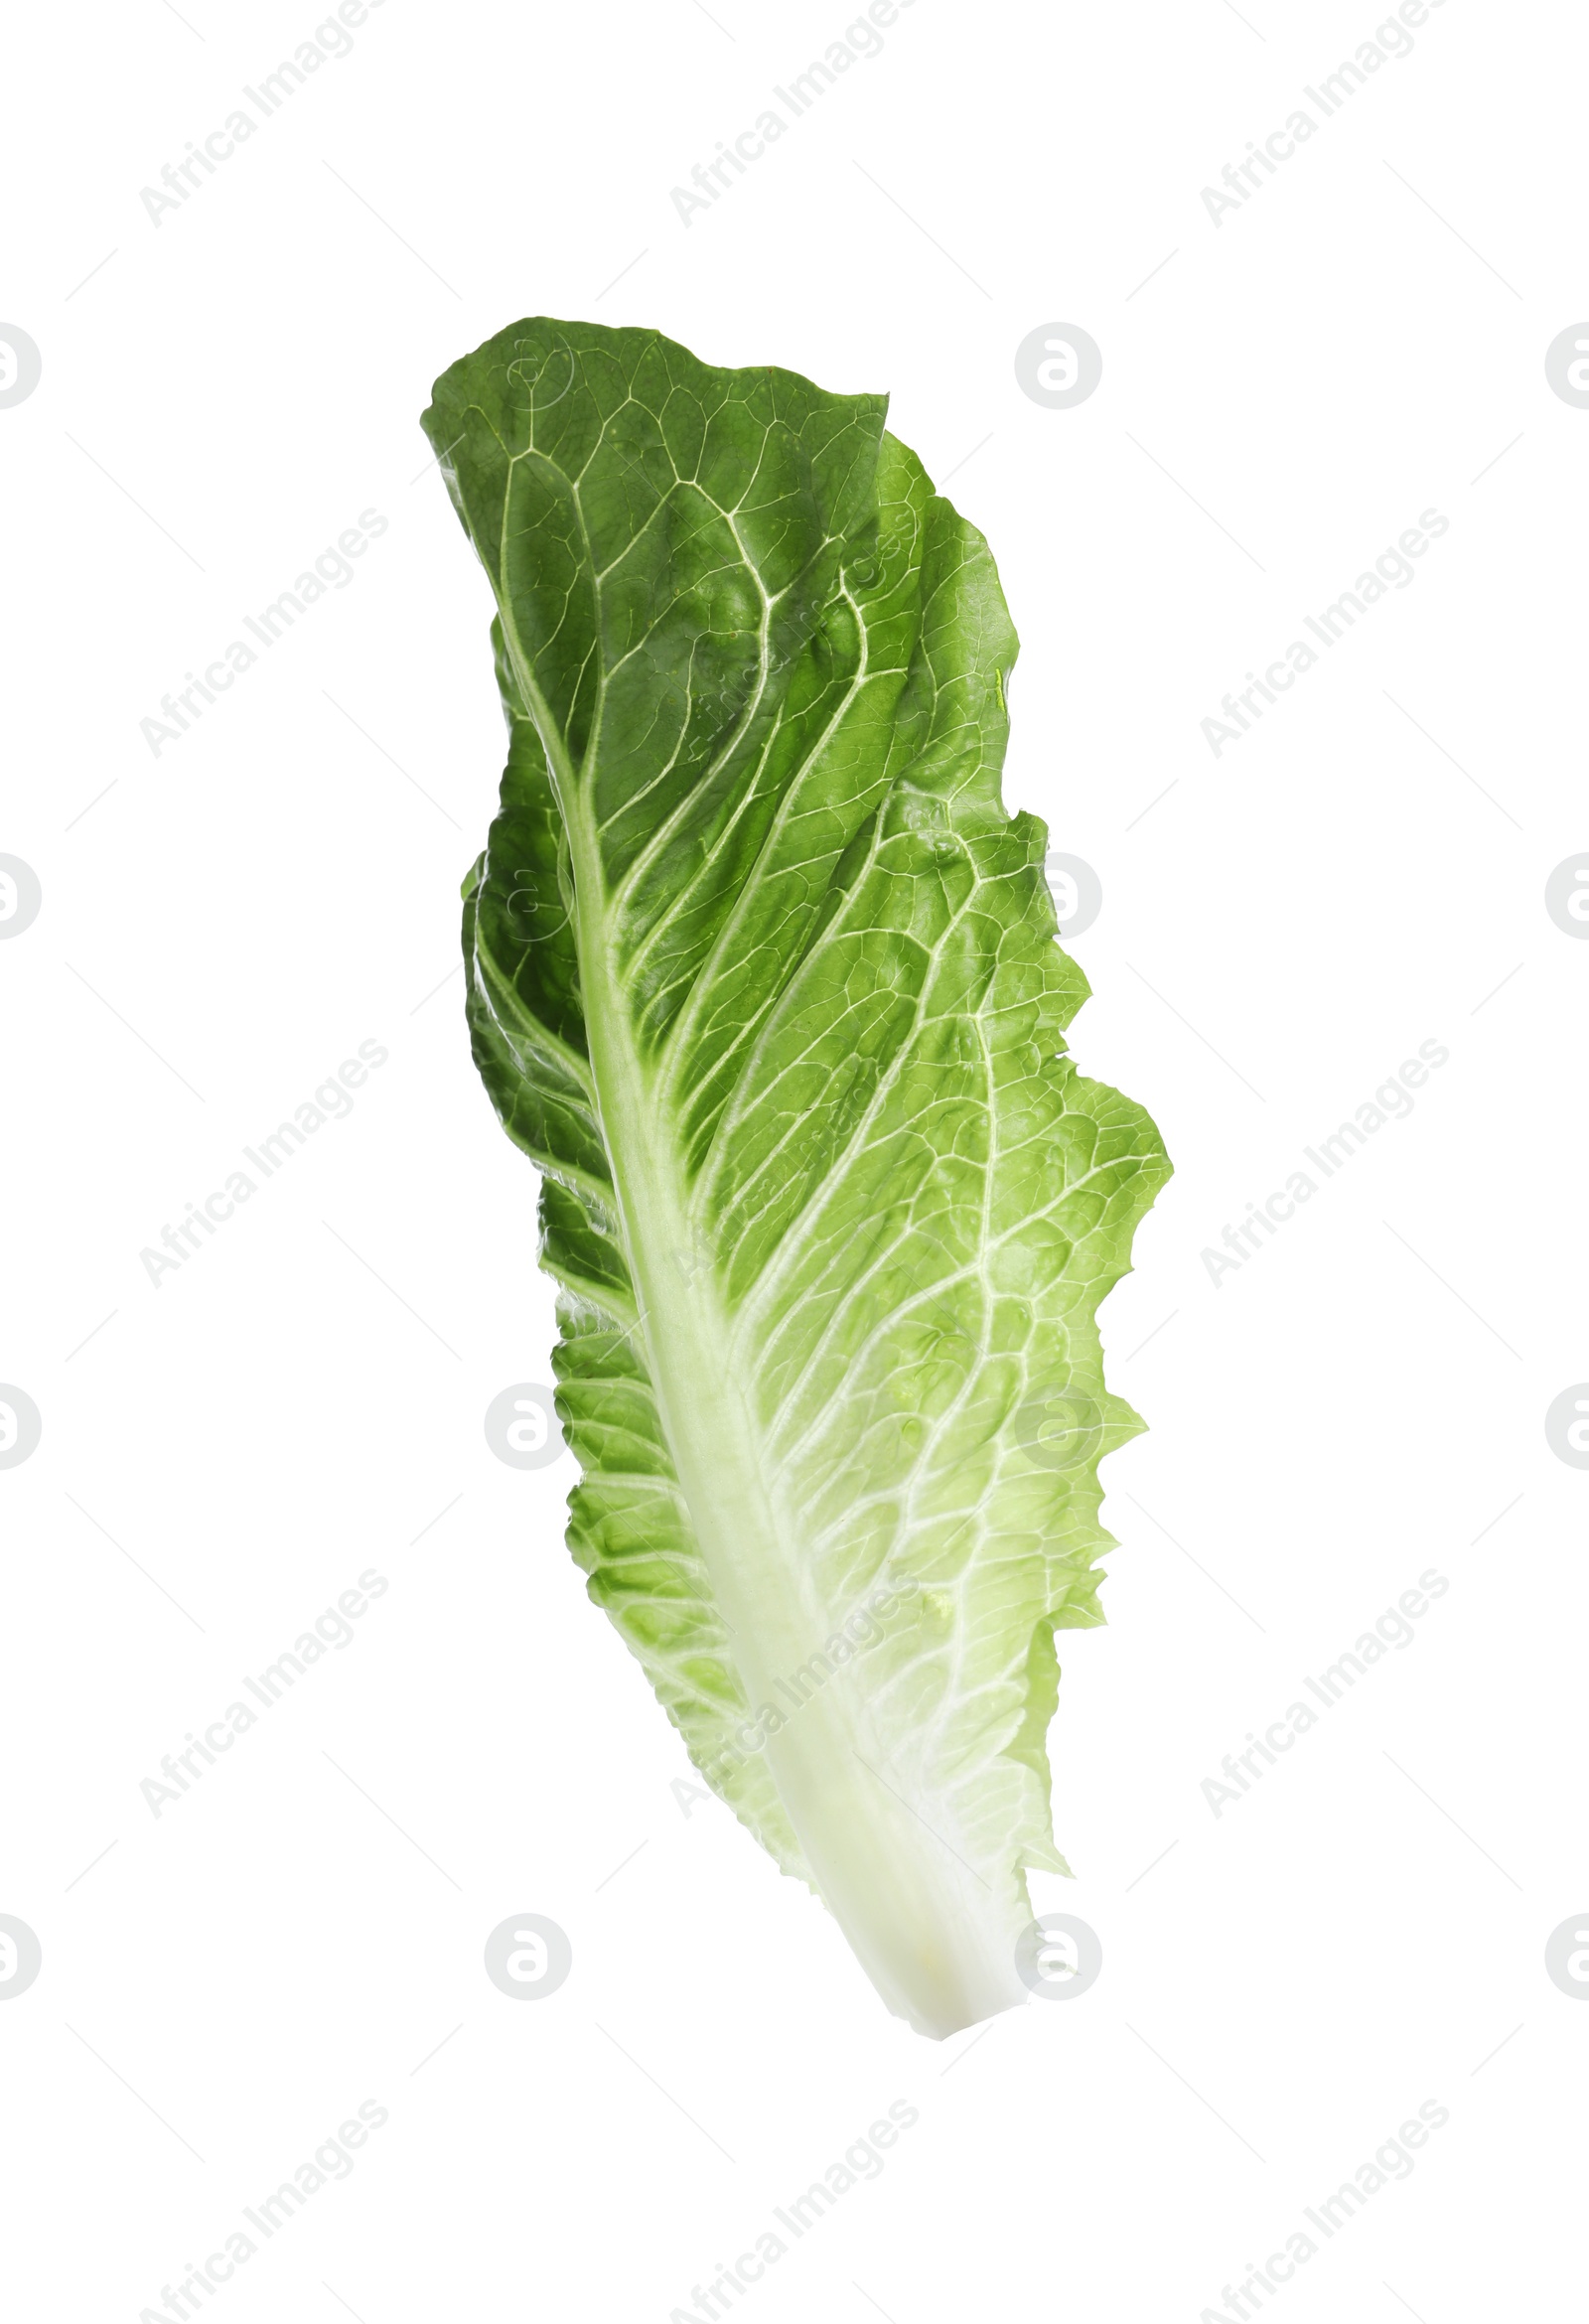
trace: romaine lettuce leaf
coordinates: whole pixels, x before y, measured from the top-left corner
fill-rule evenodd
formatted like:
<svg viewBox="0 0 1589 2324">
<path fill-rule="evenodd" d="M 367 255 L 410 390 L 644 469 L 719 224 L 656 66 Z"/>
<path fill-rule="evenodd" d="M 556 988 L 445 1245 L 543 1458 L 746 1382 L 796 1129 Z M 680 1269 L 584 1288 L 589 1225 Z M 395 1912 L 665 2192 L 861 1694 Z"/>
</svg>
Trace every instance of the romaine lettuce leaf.
<svg viewBox="0 0 1589 2324">
<path fill-rule="evenodd" d="M 464 894 L 475 1058 L 506 1129 L 540 1169 L 541 1259 L 559 1284 L 558 1410 L 584 1475 L 570 1499 L 572 1550 L 706 1777 L 781 1864 L 820 1893 L 891 2008 L 938 2037 L 1025 1999 L 1014 1949 L 1031 1918 L 1025 1868 L 1065 1869 L 1051 1835 L 1045 1734 L 1058 1697 L 1054 1630 L 1097 1623 L 1098 1459 L 1142 1425 L 1103 1383 L 1094 1309 L 1127 1266 L 1132 1230 L 1170 1169 L 1159 1134 L 1136 1104 L 1076 1073 L 1062 1036 L 1088 987 L 1059 946 L 1038 819 L 1005 813 L 998 789 L 1015 638 L 987 546 L 885 428 L 883 396 L 829 394 L 786 370 L 712 368 L 657 334 L 536 319 L 507 329 L 443 374 L 423 423 L 497 598 L 496 666 L 510 739 L 500 812 Z"/>
</svg>

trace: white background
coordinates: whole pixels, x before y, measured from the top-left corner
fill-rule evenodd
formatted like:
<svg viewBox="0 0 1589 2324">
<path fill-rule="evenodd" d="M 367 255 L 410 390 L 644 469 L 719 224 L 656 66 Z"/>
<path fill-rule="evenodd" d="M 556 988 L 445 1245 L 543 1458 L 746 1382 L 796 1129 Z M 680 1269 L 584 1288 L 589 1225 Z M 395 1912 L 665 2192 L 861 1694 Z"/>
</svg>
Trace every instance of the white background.
<svg viewBox="0 0 1589 2324">
<path fill-rule="evenodd" d="M 833 6 L 621 0 L 599 11 L 393 0 L 158 226 L 139 196 L 315 29 L 310 6 L 103 0 L 13 26 L 4 194 L 15 230 L 0 311 L 43 349 L 43 383 L 1 417 L 10 663 L 0 843 L 40 875 L 40 918 L 1 950 L 10 1179 L 0 1369 L 43 1412 L 40 1449 L 0 1476 L 5 1826 L 0 1905 L 39 1933 L 43 1973 L 0 2010 L 8 2315 L 129 2322 L 222 2240 L 367 2099 L 390 2120 L 207 2305 L 229 2319 L 668 2317 L 898 2099 L 920 2122 L 742 2301 L 755 2318 L 1199 2317 L 1430 2099 L 1450 2121 L 1270 2302 L 1295 2321 L 1568 2312 L 1589 2015 L 1543 1973 L 1548 1933 L 1588 1904 L 1581 1748 L 1586 1475 L 1552 1456 L 1542 1415 L 1589 1368 L 1582 1324 L 1585 946 L 1544 913 L 1549 870 L 1582 848 L 1587 413 L 1549 391 L 1544 348 L 1583 315 L 1585 26 L 1568 6 L 1450 4 L 1218 226 L 1199 196 L 1375 29 L 1372 7 L 1190 0 L 1087 11 L 926 0 L 687 228 L 668 194 L 845 29 Z M 552 1300 L 532 1260 L 533 1175 L 493 1121 L 461 1026 L 457 888 L 485 835 L 501 764 L 487 594 L 415 424 L 437 371 L 508 321 L 533 313 L 658 326 L 716 363 L 782 363 L 834 389 L 890 389 L 893 425 L 991 539 L 1023 642 L 1006 792 L 1102 878 L 1075 1054 L 1153 1111 L 1178 1166 L 1102 1318 L 1112 1377 L 1151 1430 L 1108 1464 L 1109 1628 L 1064 1636 L 1055 1827 L 1078 1877 L 1034 1886 L 1100 1934 L 1099 1982 L 936 2048 L 887 2016 L 826 1918 L 716 1805 L 676 1795 L 684 1753 L 560 1545 L 570 1460 L 524 1475 L 493 1459 L 481 1415 L 505 1384 L 547 1379 Z M 1429 508 L 1450 530 L 1242 742 L 1214 758 L 1199 725 Z M 356 1101 L 157 1289 L 138 1256 L 366 1039 L 390 1051 Z M 139 725 L 368 508 L 388 528 L 328 598 L 157 760 Z M 1428 1039 L 1450 1063 L 1269 1244 L 1216 1288 L 1200 1255 Z M 390 1587 L 297 1689 L 156 1818 L 138 1788 L 369 1567 Z M 1315 1731 L 1217 1817 L 1200 1787 L 1431 1566 L 1449 1590 Z M 574 1973 L 534 2006 L 500 1995 L 481 1968 L 486 1934 L 525 1910 L 568 1930 Z M 1014 348 L 1051 319 L 1083 325 L 1103 349 L 1102 386 L 1070 412 L 1022 395 Z"/>
</svg>

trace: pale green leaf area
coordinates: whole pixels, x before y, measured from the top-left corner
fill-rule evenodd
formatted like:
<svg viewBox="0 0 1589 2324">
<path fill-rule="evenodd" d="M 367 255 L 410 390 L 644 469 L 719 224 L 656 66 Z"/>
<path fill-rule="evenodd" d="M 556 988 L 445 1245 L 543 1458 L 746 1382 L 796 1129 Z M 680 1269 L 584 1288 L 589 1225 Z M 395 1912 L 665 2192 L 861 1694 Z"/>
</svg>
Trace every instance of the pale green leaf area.
<svg viewBox="0 0 1589 2324">
<path fill-rule="evenodd" d="M 1066 1869 L 1051 1835 L 1046 1732 L 1058 1698 L 1054 1630 L 1097 1624 L 1098 1460 L 1142 1425 L 1103 1384 L 1095 1308 L 1127 1267 L 1131 1234 L 1170 1166 L 1144 1111 L 1075 1069 L 1063 1037 L 1088 986 L 1058 944 L 1040 820 L 1004 810 L 999 785 L 1016 641 L 987 545 L 884 427 L 885 397 L 830 394 L 782 369 L 713 369 L 658 334 L 537 319 L 510 327 L 443 374 L 423 423 L 497 599 L 496 666 L 510 737 L 500 811 L 465 896 L 473 1050 L 502 1123 L 540 1170 L 540 1255 L 559 1285 L 558 1408 L 583 1475 L 570 1500 L 570 1546 L 704 1775 L 779 1862 L 822 1896 L 891 2008 L 938 2037 L 1026 1999 L 1014 1950 L 1031 1917 L 1025 1869 Z"/>
</svg>

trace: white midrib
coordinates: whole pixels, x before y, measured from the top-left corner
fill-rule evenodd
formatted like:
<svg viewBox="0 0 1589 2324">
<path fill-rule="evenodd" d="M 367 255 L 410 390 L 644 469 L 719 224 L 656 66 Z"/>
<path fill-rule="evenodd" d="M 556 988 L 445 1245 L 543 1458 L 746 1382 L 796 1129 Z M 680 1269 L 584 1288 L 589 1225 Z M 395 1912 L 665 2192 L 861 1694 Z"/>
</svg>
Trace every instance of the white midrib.
<svg viewBox="0 0 1589 2324">
<path fill-rule="evenodd" d="M 800 1670 L 836 1625 L 811 1592 L 806 1563 L 770 1487 L 767 1454 L 731 1356 L 732 1342 L 705 1253 L 698 1262 L 674 1134 L 654 1077 L 639 1054 L 606 941 L 606 883 L 588 790 L 532 676 L 505 604 L 504 627 L 520 687 L 544 746 L 570 845 L 580 985 L 599 1122 L 607 1145 L 650 1385 L 719 1612 L 731 1635 L 733 1661 L 753 1710 L 781 1700 L 774 1681 Z M 940 1803 L 910 1801 L 908 1786 L 891 1768 L 855 1690 L 836 1678 L 812 1695 L 767 1746 L 767 1757 L 785 1807 L 823 1897 L 890 2008 L 939 2038 L 1027 1999 L 1014 1967 L 1014 1944 L 1023 1924 L 1013 1877 L 994 1887 L 963 1860 Z"/>
</svg>

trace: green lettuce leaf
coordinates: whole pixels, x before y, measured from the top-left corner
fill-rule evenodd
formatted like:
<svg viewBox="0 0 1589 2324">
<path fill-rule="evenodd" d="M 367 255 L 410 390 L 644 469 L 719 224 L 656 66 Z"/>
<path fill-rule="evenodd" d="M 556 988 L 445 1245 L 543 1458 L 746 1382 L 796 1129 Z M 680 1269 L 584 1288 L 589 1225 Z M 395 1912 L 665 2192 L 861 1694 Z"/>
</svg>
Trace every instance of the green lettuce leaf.
<svg viewBox="0 0 1589 2324">
<path fill-rule="evenodd" d="M 1140 1108 L 1075 1071 L 1062 1037 L 1088 986 L 1058 945 L 1041 821 L 1004 812 L 999 788 L 1015 638 L 987 546 L 884 427 L 885 397 L 832 394 L 778 368 L 715 369 L 655 333 L 534 319 L 507 329 L 443 374 L 423 423 L 497 600 L 496 668 L 510 739 L 500 812 L 465 892 L 470 1030 L 479 1067 L 504 1125 L 540 1171 L 540 1255 L 559 1286 L 558 1409 L 583 1475 L 570 1500 L 570 1546 L 707 1779 L 780 1863 L 822 1896 L 891 2008 L 938 2037 L 1026 1999 L 1015 1951 L 1031 1920 L 1026 1868 L 1066 1869 L 1051 1837 L 1046 1731 L 1058 1697 L 1054 1630 L 1097 1623 L 1098 1460 L 1142 1425 L 1104 1385 L 1094 1316 L 1170 1164 Z"/>
</svg>

